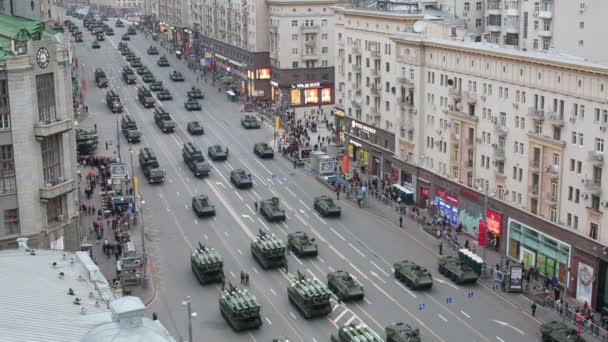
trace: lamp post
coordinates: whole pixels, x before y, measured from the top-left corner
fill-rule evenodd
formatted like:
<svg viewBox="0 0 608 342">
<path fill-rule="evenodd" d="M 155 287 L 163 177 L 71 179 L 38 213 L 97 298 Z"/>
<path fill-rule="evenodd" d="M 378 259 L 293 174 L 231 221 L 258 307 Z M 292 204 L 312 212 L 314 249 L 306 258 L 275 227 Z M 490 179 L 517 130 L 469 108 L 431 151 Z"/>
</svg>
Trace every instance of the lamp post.
<svg viewBox="0 0 608 342">
<path fill-rule="evenodd" d="M 182 305 L 187 307 L 188 321 L 188 341 L 186 342 L 193 342 L 192 323 L 192 318 L 198 317 L 196 312 L 192 312 L 191 305 L 191 298 L 190 296 L 186 296 L 182 302 Z"/>
<path fill-rule="evenodd" d="M 148 285 L 148 280 L 149 282 L 147 270 L 148 263 L 145 245 L 145 237 L 144 230 L 145 228 L 143 210 L 143 206 L 145 203 L 145 201 L 141 199 L 141 194 L 137 195 L 140 201 L 140 205 L 141 221 L 142 221 L 141 228 L 142 249 L 143 259 L 143 276 L 142 287 L 147 289 Z"/>
<path fill-rule="evenodd" d="M 484 243 L 483 250 L 483 255 L 482 276 L 485 278 L 487 275 L 487 237 L 486 239 L 487 233 L 487 226 L 488 228 L 487 219 L 488 200 L 489 194 L 489 189 L 486 187 L 477 189 L 481 192 L 482 190 L 484 194 L 484 200 L 483 219 L 485 228 L 483 234 L 484 234 L 483 239 Z M 494 195 L 492 192 L 491 196 L 494 197 Z"/>
</svg>

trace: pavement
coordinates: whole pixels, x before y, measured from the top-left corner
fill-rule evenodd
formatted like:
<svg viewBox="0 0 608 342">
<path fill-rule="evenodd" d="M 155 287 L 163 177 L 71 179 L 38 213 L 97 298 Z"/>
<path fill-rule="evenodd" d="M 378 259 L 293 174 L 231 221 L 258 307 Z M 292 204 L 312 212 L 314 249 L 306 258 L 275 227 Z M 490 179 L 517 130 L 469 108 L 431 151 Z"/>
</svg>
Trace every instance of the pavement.
<svg viewBox="0 0 608 342">
<path fill-rule="evenodd" d="M 186 112 L 183 106 L 187 91 L 197 80 L 183 62 L 168 54 L 171 67 L 162 69 L 156 65 L 157 56 L 148 56 L 145 51 L 152 42 L 139 33 L 128 44 L 151 70 L 173 92 L 174 100 L 161 103 L 178 125 L 176 133 L 164 134 L 154 124 L 151 109 L 142 108 L 136 96 L 136 86 L 128 86 L 121 81 L 120 70 L 126 63 L 115 47 L 126 29 L 117 28 L 115 36 L 107 37 L 98 51 L 90 48 L 92 36 L 84 29 L 84 43 L 78 44 L 77 51 L 90 85 L 86 100 L 100 132 L 100 146 L 106 140 L 116 141 L 116 121 L 120 114 L 112 114 L 103 101 L 106 90 L 97 88 L 92 81 L 94 68 L 102 66 L 108 75 L 111 86 L 121 97 L 127 114 L 133 117 L 143 134 L 141 143 L 133 146 L 135 151 L 144 146 L 153 149 L 167 174 L 165 184 L 151 185 L 146 183 L 138 166 L 133 173 L 142 180 L 140 188 L 145 204 L 142 217 L 145 222 L 147 251 L 151 258 L 155 293 L 147 308 L 148 313 L 154 312 L 175 337 L 185 336 L 188 329 L 187 309 L 182 303 L 187 295 L 197 316 L 192 321 L 193 340 L 226 341 L 269 341 L 275 338 L 288 338 L 292 341 L 325 341 L 345 323 L 364 323 L 382 335 L 385 325 L 399 320 L 418 327 L 424 341 L 538 341 L 538 320 L 530 318 L 527 312 L 502 295 L 483 285 L 459 286 L 435 273 L 433 290 L 412 292 L 392 277 L 392 263 L 404 259 L 412 260 L 436 273 L 436 242 L 426 234 L 414 228 L 398 229 L 389 215 L 373 213 L 372 208 L 361 209 L 341 199 L 342 217 L 338 219 L 322 218 L 311 208 L 315 196 L 333 194 L 330 190 L 301 168 L 294 170 L 292 163 L 280 157 L 270 160 L 260 160 L 252 153 L 253 143 L 273 141 L 273 129 L 266 120 L 262 129 L 245 131 L 240 125 L 241 112 L 238 103 L 228 102 L 225 94 L 217 92 L 217 87 L 200 81 L 199 85 L 206 95 L 200 112 Z M 257 330 L 235 334 L 221 317 L 218 307 L 219 285 L 201 286 L 191 272 L 189 261 L 191 252 L 199 241 L 223 254 L 225 277 L 235 285 L 240 270 L 251 274 L 250 288 L 262 306 L 263 326 Z M 285 291 L 298 271 L 325 282 L 327 272 L 340 269 L 350 272 L 365 288 L 366 300 L 353 303 L 339 303 L 334 299 L 334 311 L 326 318 L 306 320 L 289 304 Z M 288 258 L 290 274 L 280 270 L 264 271 L 249 255 L 249 245 L 259 229 L 273 233 L 285 241 L 288 232 L 303 231 L 319 241 L 320 257 L 300 260 L 291 254 Z M 213 170 L 210 176 L 202 179 L 194 177 L 182 161 L 181 149 L 184 142 L 192 142 L 204 149 L 216 143 L 228 146 L 231 157 L 225 162 L 212 162 Z M 279 197 L 288 219 L 282 223 L 268 223 L 253 210 L 253 202 L 274 196 Z M 216 207 L 216 216 L 208 219 L 196 218 L 190 207 L 192 197 L 202 193 L 207 194 Z M 238 190 L 227 180 L 230 170 L 241 168 L 255 176 L 253 190 Z M 195 119 L 201 121 L 206 130 L 204 136 L 190 136 L 185 129 L 187 122 Z M 171 82 L 169 74 L 174 68 L 186 75 L 186 82 Z M 121 135 L 123 158 L 127 158 L 129 148 Z M 88 119 L 83 119 L 81 125 L 86 127 Z"/>
</svg>

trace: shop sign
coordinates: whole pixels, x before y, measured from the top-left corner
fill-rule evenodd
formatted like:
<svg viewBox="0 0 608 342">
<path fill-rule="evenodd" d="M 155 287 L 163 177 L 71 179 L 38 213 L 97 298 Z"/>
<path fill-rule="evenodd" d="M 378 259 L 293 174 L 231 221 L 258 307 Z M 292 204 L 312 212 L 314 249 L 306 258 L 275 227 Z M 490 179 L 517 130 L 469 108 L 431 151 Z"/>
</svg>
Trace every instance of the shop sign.
<svg viewBox="0 0 608 342">
<path fill-rule="evenodd" d="M 576 299 L 582 302 L 586 302 L 590 304 L 592 301 L 592 293 L 594 278 L 594 268 L 582 262 L 579 262 L 578 266 L 577 281 L 577 286 Z"/>
<path fill-rule="evenodd" d="M 351 140 L 350 143 L 355 146 L 357 147 L 361 147 L 363 146 L 359 143 L 353 140 Z"/>
<path fill-rule="evenodd" d="M 460 195 L 469 199 L 475 202 L 479 201 L 480 195 L 480 194 L 474 191 L 467 188 L 461 187 L 459 193 Z"/>
<path fill-rule="evenodd" d="M 458 199 L 449 194 L 442 190 L 437 189 L 436 192 L 436 196 L 452 206 L 457 207 L 458 205 Z"/>
<path fill-rule="evenodd" d="M 486 216 L 487 228 L 489 232 L 496 236 L 500 236 L 501 232 L 502 224 L 502 215 L 493 211 L 488 209 L 486 212 Z"/>
<path fill-rule="evenodd" d="M 315 82 L 311 83 L 304 83 L 292 84 L 292 88 L 295 89 L 302 89 L 315 88 L 319 88 L 320 86 L 320 82 Z"/>
<path fill-rule="evenodd" d="M 362 124 L 353 120 L 352 123 L 352 127 L 360 129 L 364 131 L 372 134 L 376 134 L 376 129 Z"/>
<path fill-rule="evenodd" d="M 304 92 L 304 103 L 307 104 L 318 104 L 319 102 L 319 89 L 306 89 Z"/>
<path fill-rule="evenodd" d="M 336 116 L 345 117 L 345 113 L 343 109 L 341 109 L 335 108 L 334 112 Z"/>
<path fill-rule="evenodd" d="M 271 86 L 278 87 L 279 87 L 279 86 L 278 82 L 274 81 L 270 81 Z"/>
<path fill-rule="evenodd" d="M 427 198 L 429 197 L 430 193 L 429 194 L 429 189 L 427 188 L 421 188 L 421 191 L 422 197 Z"/>
<path fill-rule="evenodd" d="M 257 69 L 256 72 L 256 79 L 261 79 L 263 80 L 272 78 L 271 77 L 271 69 L 269 68 L 264 68 L 260 69 Z"/>
</svg>

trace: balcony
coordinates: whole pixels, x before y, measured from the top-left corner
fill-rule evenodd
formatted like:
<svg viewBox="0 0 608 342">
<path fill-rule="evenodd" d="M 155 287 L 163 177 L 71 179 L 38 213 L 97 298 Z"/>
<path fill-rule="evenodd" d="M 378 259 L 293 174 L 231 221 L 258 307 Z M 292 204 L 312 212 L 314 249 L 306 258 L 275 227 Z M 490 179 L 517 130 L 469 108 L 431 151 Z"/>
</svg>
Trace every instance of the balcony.
<svg viewBox="0 0 608 342">
<path fill-rule="evenodd" d="M 401 102 L 400 106 L 400 110 L 403 115 L 407 114 L 412 115 L 413 115 L 417 113 L 417 109 L 411 104 L 407 102 Z"/>
<path fill-rule="evenodd" d="M 503 169 L 503 172 L 497 169 L 493 171 L 497 181 L 503 182 L 505 181 L 507 177 Z"/>
<path fill-rule="evenodd" d="M 548 112 L 547 114 L 547 118 L 549 122 L 553 125 L 563 127 L 565 123 L 563 113 L 555 112 Z"/>
<path fill-rule="evenodd" d="M 470 147 L 474 147 L 475 143 L 475 139 L 473 138 L 466 138 L 465 141 L 465 146 Z"/>
<path fill-rule="evenodd" d="M 302 55 L 302 59 L 305 60 L 316 60 L 320 58 L 320 56 L 318 52 L 318 50 L 312 50 L 314 51 L 304 52 Z"/>
<path fill-rule="evenodd" d="M 504 161 L 505 159 L 505 150 L 501 148 L 495 148 L 493 152 L 493 157 L 495 161 Z"/>
<path fill-rule="evenodd" d="M 473 168 L 473 164 L 474 164 L 473 160 L 469 160 L 465 161 L 465 169 L 471 169 Z"/>
<path fill-rule="evenodd" d="M 543 121 L 545 117 L 545 114 L 543 109 L 538 109 L 533 107 L 529 107 L 528 112 L 528 117 L 532 118 L 534 120 L 539 121 Z"/>
<path fill-rule="evenodd" d="M 35 135 L 38 140 L 42 140 L 43 138 L 62 133 L 71 130 L 73 126 L 73 121 L 70 119 L 59 119 L 59 117 L 56 121 L 50 122 L 52 121 L 37 123 L 34 127 Z"/>
<path fill-rule="evenodd" d="M 557 193 L 548 192 L 550 193 L 546 193 L 545 200 L 549 206 L 550 205 L 553 206 L 553 205 L 557 205 L 558 199 Z"/>
<path fill-rule="evenodd" d="M 454 110 L 450 110 L 449 113 L 454 117 L 460 120 L 463 120 L 475 123 L 478 121 L 478 117 L 473 115 L 468 115 L 467 113 L 459 111 Z"/>
<path fill-rule="evenodd" d="M 370 71 L 371 75 L 374 76 L 379 76 L 380 72 L 379 69 L 373 68 L 371 68 Z"/>
<path fill-rule="evenodd" d="M 370 113 L 375 119 L 380 118 L 381 118 L 381 111 L 377 108 L 374 107 L 370 108 Z"/>
<path fill-rule="evenodd" d="M 355 55 L 361 55 L 361 50 L 359 46 L 355 45 L 353 45 L 352 48 L 352 53 Z"/>
<path fill-rule="evenodd" d="M 64 180 L 60 177 L 56 181 L 48 183 L 43 186 L 39 189 L 40 195 L 41 200 L 46 201 L 68 193 L 74 190 L 74 179 Z"/>
<path fill-rule="evenodd" d="M 538 17 L 542 19 L 552 19 L 552 13 L 553 11 L 552 4 L 548 3 L 541 3 L 538 13 Z"/>
<path fill-rule="evenodd" d="M 508 23 L 504 25 L 503 26 L 503 30 L 507 33 L 514 34 L 518 34 L 520 30 L 520 28 L 519 23 Z"/>
<path fill-rule="evenodd" d="M 559 167 L 555 165 L 551 165 L 546 168 L 547 175 L 551 178 L 559 178 L 560 172 Z"/>
<path fill-rule="evenodd" d="M 588 159 L 593 166 L 602 166 L 604 162 L 604 157 L 603 152 L 593 151 L 589 151 L 588 158 Z"/>
<path fill-rule="evenodd" d="M 500 137 L 504 137 L 506 136 L 508 132 L 508 128 L 507 127 L 502 125 L 502 124 L 497 123 L 495 124 L 494 125 L 494 130 L 496 134 Z"/>
<path fill-rule="evenodd" d="M 528 192 L 529 196 L 533 198 L 537 198 L 538 197 L 539 189 L 538 185 L 534 185 L 529 187 Z"/>
<path fill-rule="evenodd" d="M 351 103 L 352 106 L 357 109 L 361 109 L 362 106 L 360 101 L 352 100 Z"/>
<path fill-rule="evenodd" d="M 301 26 L 301 30 L 303 34 L 318 33 L 320 33 L 320 26 L 314 25 L 312 26 Z"/>
<path fill-rule="evenodd" d="M 552 30 L 548 30 L 542 29 L 538 31 L 538 35 L 542 37 L 548 38 L 552 37 Z"/>
<path fill-rule="evenodd" d="M 585 178 L 583 181 L 586 190 L 590 192 L 592 194 L 597 195 L 601 194 L 602 187 L 601 186 L 601 182 L 599 179 L 595 179 Z"/>
<path fill-rule="evenodd" d="M 463 96 L 468 103 L 473 104 L 477 103 L 477 93 L 473 91 L 464 91 L 463 94 Z"/>
<path fill-rule="evenodd" d="M 305 47 L 310 47 L 312 48 L 316 46 L 316 41 L 312 40 L 307 40 L 309 41 L 305 41 Z"/>
<path fill-rule="evenodd" d="M 356 82 L 354 83 L 352 83 L 352 89 L 357 92 L 359 92 L 361 89 L 361 84 Z"/>
<path fill-rule="evenodd" d="M 413 88 L 414 87 L 414 83 L 408 77 L 404 76 L 399 76 L 401 77 L 397 77 L 397 82 L 400 84 L 404 85 L 409 88 Z"/>
<path fill-rule="evenodd" d="M 371 93 L 377 96 L 378 96 L 382 93 L 381 92 L 378 86 L 371 86 L 370 89 Z"/>
<path fill-rule="evenodd" d="M 487 27 L 488 31 L 493 32 L 499 32 L 501 31 L 501 27 L 500 24 L 495 25 L 491 24 L 488 24 Z"/>
<path fill-rule="evenodd" d="M 381 58 L 381 54 L 380 51 L 376 50 L 374 50 L 370 52 L 371 57 L 374 59 L 379 59 Z"/>
<path fill-rule="evenodd" d="M 338 40 L 338 41 L 337 43 L 339 47 L 344 47 L 345 45 L 344 40 Z"/>
<path fill-rule="evenodd" d="M 448 91 L 449 96 L 455 99 L 461 99 L 461 89 L 452 87 L 450 87 Z"/>
<path fill-rule="evenodd" d="M 501 15 L 501 9 L 502 11 L 501 2 L 499 1 L 488 1 L 487 3 L 486 10 L 486 14 L 489 15 Z"/>
<path fill-rule="evenodd" d="M 353 72 L 357 72 L 357 73 L 361 72 L 361 65 L 359 64 L 353 64 L 352 67 Z"/>
<path fill-rule="evenodd" d="M 530 160 L 529 165 L 529 171 L 534 172 L 539 172 L 540 166 L 540 161 L 538 160 Z"/>
</svg>

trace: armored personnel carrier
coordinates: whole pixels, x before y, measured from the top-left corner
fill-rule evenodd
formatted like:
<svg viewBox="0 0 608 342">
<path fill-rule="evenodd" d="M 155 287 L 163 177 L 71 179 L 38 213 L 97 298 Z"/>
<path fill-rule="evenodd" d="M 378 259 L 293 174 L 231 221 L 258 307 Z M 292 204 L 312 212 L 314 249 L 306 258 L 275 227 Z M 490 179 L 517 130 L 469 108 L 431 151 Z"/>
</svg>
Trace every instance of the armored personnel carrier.
<svg viewBox="0 0 608 342">
<path fill-rule="evenodd" d="M 543 342 L 583 342 L 585 341 L 582 337 L 578 336 L 577 331 L 563 323 L 558 321 L 551 321 L 545 323 L 540 326 L 540 330 Z"/>
<path fill-rule="evenodd" d="M 171 73 L 170 74 L 170 79 L 173 81 L 178 82 L 182 82 L 184 81 L 184 77 L 183 77 L 182 73 L 175 70 Z"/>
<path fill-rule="evenodd" d="M 421 289 L 430 289 L 433 283 L 432 274 L 425 268 L 421 267 L 413 262 L 406 260 L 401 261 L 393 264 L 395 278 L 400 281 L 404 283 L 407 287 L 414 290 Z"/>
<path fill-rule="evenodd" d="M 159 53 L 156 47 L 154 46 L 150 46 L 147 50 L 148 55 L 158 55 Z"/>
<path fill-rule="evenodd" d="M 171 100 L 173 99 L 172 95 L 168 89 L 166 88 L 164 88 L 164 89 L 158 92 L 157 95 L 157 96 L 160 101 L 164 101 Z"/>
<path fill-rule="evenodd" d="M 261 201 L 260 206 L 260 213 L 269 221 L 281 221 L 285 220 L 286 216 L 285 214 L 285 210 L 280 208 L 279 201 L 279 197 L 273 197 L 266 200 Z"/>
<path fill-rule="evenodd" d="M 348 324 L 341 327 L 338 331 L 338 335 L 331 335 L 330 342 L 383 342 L 383 339 L 376 333 L 367 326 L 363 325 Z"/>
<path fill-rule="evenodd" d="M 278 239 L 274 234 L 268 235 L 264 231 L 260 230 L 254 241 L 250 245 L 252 256 L 259 262 L 263 269 L 283 267 L 286 261 L 286 247 L 282 240 Z"/>
<path fill-rule="evenodd" d="M 260 128 L 261 126 L 260 122 L 258 122 L 258 121 L 254 115 L 252 115 L 246 114 L 241 120 L 241 124 L 244 128 L 249 129 L 253 129 Z"/>
<path fill-rule="evenodd" d="M 328 284 L 327 286 L 341 301 L 360 300 L 364 298 L 364 290 L 363 286 L 356 282 L 353 278 L 349 273 L 345 271 L 337 270 L 338 271 L 327 273 L 327 280 Z"/>
<path fill-rule="evenodd" d="M 153 83 L 151 83 L 149 87 L 151 91 L 156 92 L 161 91 L 164 89 L 163 82 L 161 81 L 157 81 Z"/>
<path fill-rule="evenodd" d="M 409 325 L 400 322 L 388 325 L 385 329 L 386 339 L 387 342 L 420 342 L 421 340 L 418 328 L 413 328 Z"/>
<path fill-rule="evenodd" d="M 258 303 L 256 298 L 245 289 L 240 290 L 229 283 L 227 289 L 223 291 L 219 300 L 219 305 L 222 316 L 232 328 L 236 332 L 248 329 L 258 329 L 262 324 L 260 313 L 261 306 Z"/>
<path fill-rule="evenodd" d="M 101 68 L 97 68 L 95 71 L 95 81 L 99 88 L 104 88 L 108 86 L 108 81 L 107 77 L 105 73 Z"/>
<path fill-rule="evenodd" d="M 446 256 L 439 259 L 438 265 L 439 269 L 439 273 L 442 274 L 454 282 L 458 284 L 471 283 L 475 283 L 478 279 L 478 274 L 473 271 L 473 270 L 457 257 L 450 256 Z"/>
<path fill-rule="evenodd" d="M 289 233 L 287 237 L 288 239 L 288 243 L 287 247 L 298 257 L 314 257 L 318 255 L 318 246 L 314 238 L 310 239 L 305 232 L 298 231 L 293 233 Z"/>
<path fill-rule="evenodd" d="M 322 195 L 324 196 L 314 197 L 314 208 L 321 216 L 326 217 L 330 216 L 341 217 L 341 208 L 337 205 L 335 203 L 332 198 L 328 196 Z"/>
<path fill-rule="evenodd" d="M 223 267 L 223 261 L 221 255 L 212 248 L 208 248 L 199 242 L 199 247 L 194 250 L 191 257 L 191 263 L 192 271 L 202 285 L 214 282 L 221 282 L 222 278 L 224 278 Z"/>
<path fill-rule="evenodd" d="M 307 278 L 299 272 L 296 281 L 292 282 L 287 289 L 287 292 L 290 303 L 297 309 L 304 318 L 309 319 L 315 317 L 320 317 L 328 315 L 332 310 L 331 304 L 329 300 L 331 295 L 326 286 L 316 279 L 311 279 Z"/>
</svg>

